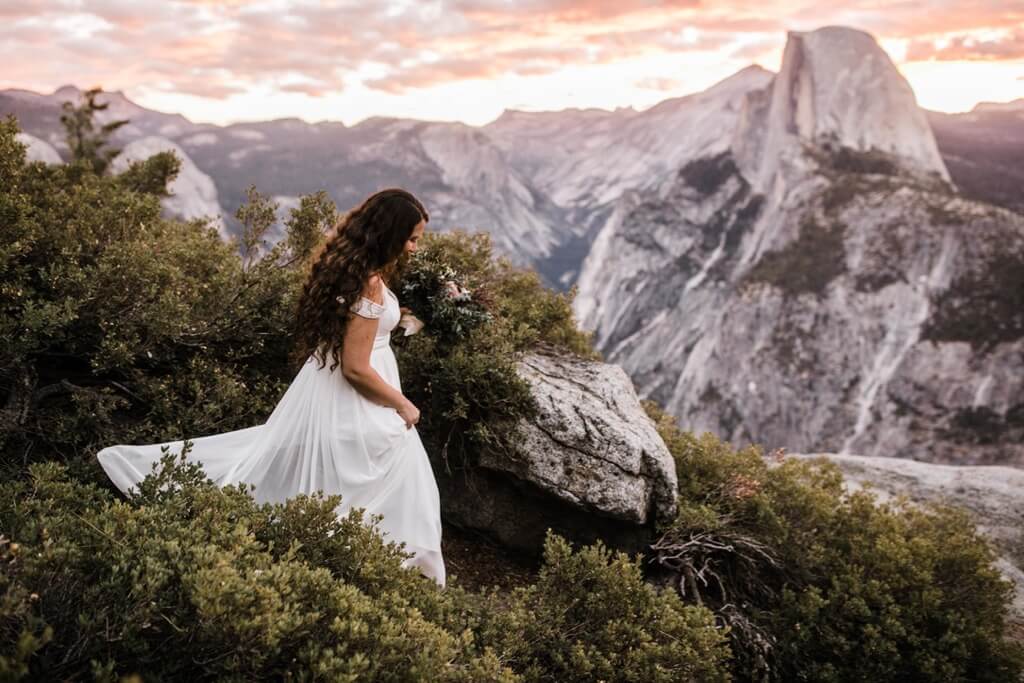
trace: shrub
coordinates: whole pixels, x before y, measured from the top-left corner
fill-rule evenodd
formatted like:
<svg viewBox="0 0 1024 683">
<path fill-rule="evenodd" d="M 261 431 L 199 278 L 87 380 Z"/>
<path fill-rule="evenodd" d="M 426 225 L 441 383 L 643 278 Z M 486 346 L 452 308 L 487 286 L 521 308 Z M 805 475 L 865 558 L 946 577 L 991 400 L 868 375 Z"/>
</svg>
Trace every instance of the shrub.
<svg viewBox="0 0 1024 683">
<path fill-rule="evenodd" d="M 643 581 L 639 557 L 632 560 L 622 552 L 610 552 L 600 541 L 574 552 L 565 540 L 549 530 L 544 547 L 544 564 L 535 585 L 517 589 L 505 609 L 489 609 L 490 620 L 480 629 L 486 640 L 494 642 L 495 651 L 528 681 L 632 681 L 650 683 L 687 680 L 728 681 L 726 665 L 729 655 L 725 632 L 715 627 L 712 614 L 704 608 L 684 605 L 671 591 L 661 593 Z"/>
<path fill-rule="evenodd" d="M 256 504 L 243 487 L 219 488 L 204 477 L 200 467 L 168 453 L 130 501 L 118 501 L 109 491 L 74 479 L 63 464 L 32 464 L 29 477 L 0 484 L 0 634 L 0 673 L 7 679 L 111 679 L 130 674 L 157 679 L 301 679 L 407 681 L 625 681 L 726 680 L 727 643 L 708 610 L 685 605 L 672 593 L 662 595 L 643 582 L 638 562 L 598 544 L 573 552 L 564 540 L 550 533 L 545 545 L 545 561 L 537 584 L 505 596 L 494 590 L 473 595 L 453 585 L 441 592 L 415 569 L 402 568 L 403 548 L 383 541 L 372 518 L 368 523 L 358 507 L 339 519 L 336 512 L 340 497 L 301 496 L 282 504 Z"/>
<path fill-rule="evenodd" d="M 778 250 L 765 253 L 744 278 L 744 283 L 766 283 L 781 290 L 786 296 L 797 296 L 803 294 L 812 294 L 820 298 L 824 296 L 828 286 L 833 280 L 846 272 L 846 255 L 844 243 L 845 227 L 842 223 L 834 222 L 827 226 L 819 225 L 811 215 L 804 217 L 797 238 Z"/>
<path fill-rule="evenodd" d="M 291 240 L 256 257 L 257 244 L 242 261 L 234 245 L 224 243 L 209 224 L 162 219 L 158 200 L 178 168 L 164 156 L 136 163 L 122 176 L 95 175 L 87 166 L 25 164 L 24 149 L 15 139 L 16 126 L 10 121 L 0 124 L 0 157 L 4 176 L 0 186 L 0 368 L 7 390 L 4 410 L 0 412 L 0 444 L 7 467 L 54 457 L 72 459 L 112 443 L 167 441 L 245 426 L 264 420 L 292 374 L 287 364 L 294 296 L 301 273 L 301 241 Z M 252 206 L 241 209 L 240 218 L 263 215 L 249 224 L 248 237 L 257 237 L 266 229 L 265 200 L 254 192 Z M 318 228 L 317 213 L 295 211 L 289 234 L 302 235 Z"/>
<path fill-rule="evenodd" d="M 985 259 L 974 271 L 958 275 L 952 284 L 934 299 L 934 311 L 922 329 L 922 338 L 938 342 L 967 342 L 974 348 L 988 352 L 1001 343 L 1014 342 L 1024 337 L 1024 242 L 1007 240 L 996 253 Z"/>
<path fill-rule="evenodd" d="M 661 563 L 678 573 L 682 595 L 711 607 L 731 628 L 736 677 L 744 679 L 763 673 L 773 680 L 849 681 L 854 680 L 1010 680 L 1022 670 L 1024 651 L 1004 641 L 1007 606 L 1012 589 L 992 565 L 996 554 L 963 512 L 938 506 L 912 507 L 904 500 L 881 506 L 870 492 L 845 493 L 839 469 L 831 463 L 786 460 L 779 452 L 772 467 L 755 446 L 738 452 L 709 434 L 699 437 L 682 431 L 654 403 L 646 406 L 676 461 L 680 492 L 678 517 L 663 532 L 655 548 Z"/>
<path fill-rule="evenodd" d="M 80 679 L 92 674 L 105 681 L 134 672 L 148 678 L 388 680 L 514 680 L 513 674 L 488 653 L 478 656 L 470 652 L 471 638 L 430 622 L 419 607 L 441 614 L 439 592 L 415 570 L 399 567 L 404 553 L 395 544 L 383 544 L 374 527 L 363 523 L 358 510 L 339 520 L 334 511 L 339 498 L 297 498 L 284 505 L 257 505 L 243 488 L 218 488 L 193 465 L 181 464 L 169 453 L 162 473 L 141 485 L 137 500 L 123 503 L 104 490 L 69 477 L 66 467 L 55 464 L 33 464 L 30 478 L 0 485 L 0 527 L 16 543 L 6 543 L 0 583 L 3 587 L 0 660 L 14 679 L 25 672 L 35 680 Z"/>
</svg>

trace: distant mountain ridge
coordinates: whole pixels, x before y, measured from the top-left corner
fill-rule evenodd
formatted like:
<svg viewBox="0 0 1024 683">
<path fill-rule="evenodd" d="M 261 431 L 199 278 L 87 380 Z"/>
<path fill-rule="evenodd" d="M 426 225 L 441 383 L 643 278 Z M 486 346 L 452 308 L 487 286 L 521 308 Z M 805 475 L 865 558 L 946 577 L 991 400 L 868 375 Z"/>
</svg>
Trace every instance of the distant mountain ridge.
<svg viewBox="0 0 1024 683">
<path fill-rule="evenodd" d="M 517 262 L 537 268 L 554 286 L 567 287 L 577 281 L 581 263 L 616 201 L 625 193 L 659 186 L 688 161 L 731 144 L 720 132 L 731 129 L 744 94 L 763 87 L 774 75 L 758 66 L 749 66 L 703 92 L 664 101 L 644 111 L 585 109 L 544 112 L 506 111 L 492 123 L 481 127 L 374 116 L 350 128 L 339 122 L 307 123 L 295 118 L 224 126 L 194 123 L 179 114 L 164 114 L 135 105 L 121 92 L 105 93 L 101 100 L 111 102 L 100 121 L 128 118 L 132 122 L 118 131 L 114 141 L 122 145 L 143 137 L 156 136 L 178 146 L 202 173 L 212 178 L 228 232 L 239 228 L 230 215 L 243 202 L 250 183 L 290 207 L 302 193 L 325 188 L 341 207 L 351 206 L 384 184 L 401 185 L 421 194 L 435 210 L 435 225 L 485 230 L 493 234 L 497 248 Z M 987 117 L 1006 115 L 980 106 L 981 115 L 928 115 L 943 155 L 958 186 L 970 195 L 1024 212 L 1024 198 L 1011 184 L 1024 175 L 1024 123 L 1006 123 L 1007 134 L 990 145 L 977 145 L 978 131 L 988 131 Z M 16 114 L 24 131 L 66 154 L 63 129 L 59 122 L 60 104 L 81 94 L 75 86 L 63 86 L 47 96 L 24 90 L 0 90 L 0 115 Z"/>
<path fill-rule="evenodd" d="M 739 444 L 752 441 L 805 451 L 825 450 L 908 457 L 941 462 L 1024 464 L 1024 208 L 1024 116 L 1013 107 L 984 107 L 956 116 L 920 110 L 908 84 L 870 34 L 837 26 L 815 31 L 790 33 L 780 74 L 750 66 L 701 93 L 665 101 L 647 110 L 507 112 L 486 127 L 375 117 L 352 126 L 287 119 L 220 127 L 136 108 L 132 127 L 116 140 L 127 147 L 142 136 L 161 146 L 175 145 L 215 185 L 215 202 L 228 213 L 243 201 L 250 183 L 288 207 L 303 193 L 323 188 L 345 209 L 383 185 L 403 185 L 425 199 L 434 229 L 489 230 L 499 251 L 537 270 L 556 287 L 580 286 L 575 310 L 609 360 L 626 368 L 642 396 L 657 399 L 693 430 L 709 429 Z M 58 96 L 0 92 L 0 113 L 16 112 L 28 134 L 59 149 Z M 119 96 L 117 113 L 136 106 Z"/>
<path fill-rule="evenodd" d="M 519 263 L 533 265 L 543 262 L 558 245 L 565 212 L 532 186 L 529 178 L 505 162 L 504 156 L 481 130 L 459 123 L 435 123 L 374 117 L 350 128 L 340 123 L 309 124 L 296 119 L 219 126 L 193 123 L 181 116 L 149 111 L 131 103 L 119 92 L 100 97 L 112 105 L 99 116 L 102 123 L 117 118 L 130 118 L 131 124 L 118 130 L 112 142 L 122 146 L 144 137 L 162 140 L 161 147 L 176 146 L 196 168 L 212 179 L 228 230 L 238 230 L 230 214 L 245 200 L 246 189 L 252 184 L 287 207 L 301 194 L 326 189 L 342 210 L 351 207 L 379 188 L 392 185 L 405 187 L 424 198 L 436 226 L 490 231 L 498 249 Z M 15 113 L 24 131 L 67 153 L 59 120 L 60 102 L 80 96 L 76 88 L 64 87 L 49 96 L 19 91 L 0 92 L 0 114 Z M 194 205 L 198 200 L 191 196 L 179 204 Z"/>
</svg>

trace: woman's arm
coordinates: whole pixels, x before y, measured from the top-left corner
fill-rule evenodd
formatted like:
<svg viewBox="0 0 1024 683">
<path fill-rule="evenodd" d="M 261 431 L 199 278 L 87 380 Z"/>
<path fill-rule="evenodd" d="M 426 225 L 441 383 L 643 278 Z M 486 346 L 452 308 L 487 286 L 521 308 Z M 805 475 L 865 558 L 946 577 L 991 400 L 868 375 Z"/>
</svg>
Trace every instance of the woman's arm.
<svg viewBox="0 0 1024 683">
<path fill-rule="evenodd" d="M 370 364 L 370 356 L 378 326 L 379 320 L 354 314 L 346 327 L 342 350 L 342 374 L 357 391 L 371 401 L 396 409 L 410 427 L 418 421 L 419 411 L 401 392 L 382 379 Z M 362 295 L 378 304 L 383 304 L 383 293 L 379 276 L 373 276 Z"/>
</svg>

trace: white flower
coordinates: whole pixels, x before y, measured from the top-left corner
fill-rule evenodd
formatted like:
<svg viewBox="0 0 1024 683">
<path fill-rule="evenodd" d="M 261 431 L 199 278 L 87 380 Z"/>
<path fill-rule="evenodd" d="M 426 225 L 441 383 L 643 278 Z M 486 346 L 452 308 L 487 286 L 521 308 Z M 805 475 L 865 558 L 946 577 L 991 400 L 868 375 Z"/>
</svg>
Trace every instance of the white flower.
<svg viewBox="0 0 1024 683">
<path fill-rule="evenodd" d="M 404 336 L 408 336 L 419 332 L 424 326 L 424 322 L 419 319 L 411 313 L 403 313 L 400 318 L 399 325 L 404 328 Z"/>
</svg>

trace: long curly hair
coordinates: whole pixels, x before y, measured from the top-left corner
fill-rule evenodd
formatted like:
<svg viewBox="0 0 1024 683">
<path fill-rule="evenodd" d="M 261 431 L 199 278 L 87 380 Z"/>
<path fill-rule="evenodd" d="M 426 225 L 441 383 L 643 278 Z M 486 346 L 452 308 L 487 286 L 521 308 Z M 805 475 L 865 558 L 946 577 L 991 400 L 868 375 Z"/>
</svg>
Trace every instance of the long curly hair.
<svg viewBox="0 0 1024 683">
<path fill-rule="evenodd" d="M 313 355 L 323 368 L 331 358 L 331 371 L 340 366 L 344 334 L 352 314 L 348 308 L 357 301 L 372 274 L 380 274 L 387 282 L 397 269 L 407 241 L 420 221 L 429 222 L 429 216 L 422 203 L 409 192 L 398 188 L 388 188 L 370 195 L 359 205 L 342 216 L 328 232 L 325 240 L 311 258 L 311 268 L 298 302 L 295 359 L 300 364 Z"/>
</svg>

